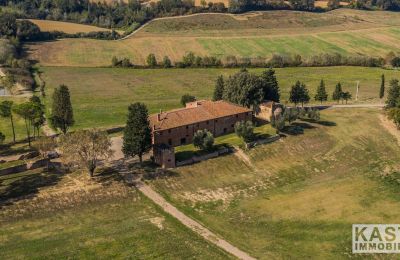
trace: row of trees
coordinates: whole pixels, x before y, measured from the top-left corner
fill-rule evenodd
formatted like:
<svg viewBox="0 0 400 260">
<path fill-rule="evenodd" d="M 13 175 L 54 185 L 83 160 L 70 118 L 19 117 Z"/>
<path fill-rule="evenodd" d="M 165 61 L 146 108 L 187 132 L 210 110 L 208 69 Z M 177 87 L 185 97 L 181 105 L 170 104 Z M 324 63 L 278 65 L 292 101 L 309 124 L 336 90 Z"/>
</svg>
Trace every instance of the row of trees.
<svg viewBox="0 0 400 260">
<path fill-rule="evenodd" d="M 31 139 L 34 139 L 40 135 L 40 127 L 44 125 L 45 121 L 45 107 L 40 98 L 36 96 L 32 96 L 29 101 L 17 104 L 7 100 L 0 103 L 0 117 L 7 118 L 10 120 L 10 125 L 12 129 L 14 144 L 16 141 L 15 127 L 14 120 L 14 114 L 23 119 L 25 124 L 26 136 L 29 146 L 31 146 Z M 52 98 L 52 107 L 50 119 L 50 122 L 55 129 L 58 129 L 65 134 L 66 134 L 68 130 L 74 123 L 73 114 L 68 86 L 62 85 L 55 89 Z"/>
<path fill-rule="evenodd" d="M 29 99 L 29 101 L 18 104 L 15 104 L 11 101 L 3 101 L 0 105 L 0 116 L 5 118 L 9 118 L 12 130 L 13 136 L 13 142 L 17 141 L 16 140 L 14 117 L 13 115 L 15 114 L 24 120 L 26 133 L 27 138 L 29 146 L 31 146 L 31 139 L 39 136 L 40 131 L 40 127 L 44 124 L 45 120 L 44 115 L 44 106 L 41 102 L 40 98 L 34 96 Z"/>
<path fill-rule="evenodd" d="M 312 56 L 306 59 L 302 58 L 302 56 L 297 54 L 292 56 L 275 54 L 269 59 L 261 57 L 247 58 L 249 57 L 238 57 L 231 55 L 224 57 L 221 59 L 214 56 L 200 56 L 196 55 L 192 52 L 188 52 L 183 56 L 181 61 L 173 63 L 168 56 L 164 56 L 162 60 L 158 61 L 155 54 L 151 53 L 146 57 L 145 66 L 136 66 L 136 67 L 159 68 L 170 68 L 174 67 L 178 68 L 221 67 L 231 68 L 240 67 L 272 67 L 276 68 L 291 67 L 303 67 L 326 66 L 341 66 L 346 65 L 353 66 L 376 67 L 381 67 L 387 64 L 392 64 L 392 58 L 386 61 L 386 59 L 366 56 L 343 56 L 340 54 L 320 54 Z M 135 67 L 128 58 L 122 58 L 120 59 L 114 56 L 111 61 L 111 67 Z"/>
<path fill-rule="evenodd" d="M 289 101 L 297 106 L 299 103 L 303 106 L 310 101 L 310 97 L 309 92 L 305 84 L 299 81 L 298 81 L 291 87 Z M 337 102 L 344 101 L 346 102 L 352 98 L 351 92 L 346 91 L 345 93 L 342 89 L 340 81 L 335 87 L 334 93 L 333 91 L 332 96 L 332 100 Z M 321 80 L 316 90 L 316 93 L 314 97 L 315 101 L 319 101 L 321 103 L 328 100 L 328 93 L 327 93 L 324 80 Z"/>
</svg>

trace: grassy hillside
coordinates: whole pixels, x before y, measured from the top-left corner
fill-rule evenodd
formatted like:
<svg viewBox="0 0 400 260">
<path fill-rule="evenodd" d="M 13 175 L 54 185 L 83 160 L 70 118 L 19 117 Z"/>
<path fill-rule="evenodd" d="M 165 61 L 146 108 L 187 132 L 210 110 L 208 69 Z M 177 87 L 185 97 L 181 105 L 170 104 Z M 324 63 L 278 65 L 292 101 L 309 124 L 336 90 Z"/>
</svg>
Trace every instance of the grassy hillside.
<svg viewBox="0 0 400 260">
<path fill-rule="evenodd" d="M 147 55 L 154 52 L 160 61 L 164 55 L 168 55 L 172 60 L 177 61 L 188 51 L 192 51 L 199 55 L 214 55 L 221 58 L 231 55 L 246 57 L 270 57 L 274 54 L 299 54 L 306 57 L 321 53 L 340 53 L 344 55 L 359 55 L 384 56 L 390 51 L 400 51 L 400 31 L 397 27 L 400 23 L 400 18 L 396 13 L 379 11 L 373 12 L 345 9 L 340 9 L 326 13 L 318 13 L 287 11 L 254 12 L 239 15 L 221 14 L 203 14 L 154 20 L 133 36 L 125 40 L 119 41 L 103 41 L 88 39 L 69 39 L 28 45 L 31 58 L 39 61 L 42 65 L 63 66 L 101 66 L 110 65 L 112 56 L 123 57 L 128 57 L 137 64 L 143 64 Z"/>
<path fill-rule="evenodd" d="M 63 32 L 72 34 L 81 32 L 88 33 L 86 32 L 101 31 L 112 31 L 109 29 L 107 29 L 99 27 L 74 23 L 57 21 L 43 20 L 34 19 L 28 19 L 35 24 L 39 27 L 41 31 L 61 31 Z"/>
<path fill-rule="evenodd" d="M 166 214 L 148 200 L 140 195 L 133 187 L 124 186 L 123 182 L 113 183 L 111 180 L 117 176 L 109 175 L 104 177 L 110 181 L 88 181 L 79 173 L 64 175 L 60 173 L 49 172 L 39 169 L 17 174 L 4 176 L 0 176 L 0 196 L 2 200 L 13 195 L 29 195 L 25 198 L 15 197 L 13 202 L 2 206 L 0 217 L 1 248 L 0 253 L 0 259 L 57 259 L 61 258 L 75 259 L 126 258 L 133 259 L 230 259 L 228 254 L 208 243 L 202 238 L 189 230 L 175 219 Z M 79 183 L 85 185 L 85 189 L 79 188 Z"/>
<path fill-rule="evenodd" d="M 169 177 L 152 181 L 152 185 L 177 206 L 239 247 L 260 259 L 288 259 L 292 258 L 343 259 L 348 257 L 351 252 L 351 223 L 392 223 L 400 218 L 400 198 L 398 192 L 399 184 L 389 184 L 382 176 L 396 171 L 400 157 L 400 149 L 395 139 L 380 124 L 379 115 L 381 111 L 368 109 L 344 110 L 337 109 L 322 111 L 321 123 L 297 122 L 305 128 L 304 135 L 288 136 L 282 141 L 267 145 L 260 146 L 247 153 L 253 163 L 252 168 L 233 155 L 227 156 L 174 170 Z"/>
<path fill-rule="evenodd" d="M 222 74 L 226 77 L 238 71 L 238 69 L 166 69 L 145 70 L 127 69 L 85 68 L 71 68 L 43 67 L 43 76 L 46 82 L 47 109 L 49 108 L 54 87 L 64 83 L 70 88 L 76 123 L 75 127 L 79 128 L 86 127 L 107 127 L 125 124 L 127 107 L 130 103 L 140 101 L 147 105 L 151 113 L 157 113 L 160 109 L 164 110 L 180 107 L 180 99 L 183 94 L 190 93 L 200 99 L 211 98 L 217 76 Z M 330 67 L 326 68 L 294 68 L 276 69 L 277 77 L 281 88 L 282 102 L 286 103 L 288 99 L 288 94 L 291 86 L 298 80 L 304 81 L 309 89 L 312 98 L 320 80 L 324 78 L 330 99 L 335 85 L 338 81 L 342 82 L 343 89 L 352 93 L 355 99 L 356 81 L 360 81 L 360 87 L 359 102 L 368 103 L 379 102 L 378 95 L 380 83 L 380 75 L 384 73 L 388 82 L 392 78 L 400 78 L 400 72 L 396 71 L 370 68 L 350 67 Z M 263 69 L 251 69 L 252 72 L 261 73 Z"/>
</svg>

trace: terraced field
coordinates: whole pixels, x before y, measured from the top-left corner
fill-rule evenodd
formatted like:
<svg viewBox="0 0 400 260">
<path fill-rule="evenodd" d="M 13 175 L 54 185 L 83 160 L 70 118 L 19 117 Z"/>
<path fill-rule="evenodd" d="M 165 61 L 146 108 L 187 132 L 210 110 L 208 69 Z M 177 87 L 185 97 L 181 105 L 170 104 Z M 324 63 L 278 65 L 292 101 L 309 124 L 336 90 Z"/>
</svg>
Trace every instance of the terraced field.
<svg viewBox="0 0 400 260">
<path fill-rule="evenodd" d="M 222 58 L 226 56 L 233 55 L 240 57 L 270 57 L 274 54 L 294 55 L 299 54 L 306 58 L 316 54 L 325 53 L 339 53 L 345 55 L 357 55 L 384 56 L 390 51 L 396 52 L 400 50 L 400 31 L 398 27 L 400 23 L 400 14 L 393 12 L 373 12 L 345 9 L 339 9 L 326 13 L 315 13 L 288 11 L 255 12 L 238 15 L 222 14 L 202 14 L 183 17 L 176 17 L 153 20 L 130 38 L 119 41 L 105 41 L 86 39 L 67 39 L 51 42 L 32 44 L 28 46 L 31 58 L 39 61 L 42 65 L 59 66 L 108 66 L 113 56 L 130 58 L 137 64 L 144 64 L 146 56 L 153 52 L 160 61 L 165 54 L 174 61 L 178 61 L 187 51 L 192 51 L 199 55 L 214 55 Z"/>
</svg>

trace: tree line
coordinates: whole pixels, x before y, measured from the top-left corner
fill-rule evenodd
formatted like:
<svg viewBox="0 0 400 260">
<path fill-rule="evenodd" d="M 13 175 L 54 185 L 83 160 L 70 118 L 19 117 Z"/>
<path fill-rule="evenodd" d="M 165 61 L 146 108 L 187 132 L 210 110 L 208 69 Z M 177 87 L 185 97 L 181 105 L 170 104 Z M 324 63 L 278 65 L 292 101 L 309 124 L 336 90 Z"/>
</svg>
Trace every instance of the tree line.
<svg viewBox="0 0 400 260">
<path fill-rule="evenodd" d="M 188 52 L 183 56 L 181 60 L 173 63 L 168 56 L 164 56 L 161 60 L 157 60 L 155 54 L 151 53 L 146 57 L 145 65 L 139 65 L 135 64 L 127 57 L 122 58 L 112 57 L 111 62 L 111 67 L 117 67 L 130 68 L 134 67 L 139 68 L 204 68 L 213 67 L 236 68 L 240 68 L 244 67 L 253 68 L 260 67 L 258 68 L 272 67 L 276 68 L 293 67 L 297 67 L 348 66 L 381 67 L 393 64 L 391 60 L 387 60 L 383 58 L 370 57 L 366 56 L 343 56 L 340 54 L 323 54 L 315 55 L 305 59 L 300 55 L 295 55 L 291 56 L 287 55 L 281 55 L 275 54 L 269 59 L 260 57 L 250 58 L 242 57 L 238 57 L 231 55 L 221 58 L 213 56 L 200 56 L 196 55 L 192 52 Z"/>
</svg>

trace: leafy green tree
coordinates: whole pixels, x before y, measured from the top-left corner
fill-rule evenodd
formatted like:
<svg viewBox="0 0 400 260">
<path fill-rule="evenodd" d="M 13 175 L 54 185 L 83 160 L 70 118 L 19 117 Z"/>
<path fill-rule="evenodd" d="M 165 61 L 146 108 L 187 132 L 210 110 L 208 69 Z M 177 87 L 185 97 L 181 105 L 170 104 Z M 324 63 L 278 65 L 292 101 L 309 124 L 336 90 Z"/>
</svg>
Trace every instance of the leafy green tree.
<svg viewBox="0 0 400 260">
<path fill-rule="evenodd" d="M 286 108 L 283 115 L 286 121 L 290 124 L 294 121 L 298 119 L 299 114 L 297 109 L 295 108 Z"/>
<path fill-rule="evenodd" d="M 340 81 L 335 87 L 335 89 L 332 95 L 332 99 L 335 101 L 339 102 L 341 100 L 343 91 L 342 92 L 342 87 Z"/>
<path fill-rule="evenodd" d="M 379 96 L 381 100 L 384 96 L 385 92 L 385 77 L 383 73 L 381 76 L 381 83 L 379 95 Z"/>
<path fill-rule="evenodd" d="M 254 110 L 263 100 L 264 96 L 264 91 L 262 82 L 260 78 L 244 69 L 237 73 L 232 76 L 230 76 L 226 82 L 224 89 L 223 99 L 227 101 L 241 105 L 249 108 L 253 107 Z"/>
<path fill-rule="evenodd" d="M 146 61 L 148 66 L 152 68 L 156 67 L 157 65 L 157 61 L 155 56 L 152 52 L 151 54 L 149 54 Z"/>
<path fill-rule="evenodd" d="M 164 68 L 170 68 L 172 67 L 172 63 L 168 56 L 164 56 L 162 65 L 163 65 Z"/>
<path fill-rule="evenodd" d="M 34 129 L 33 137 L 39 136 L 40 132 L 40 127 L 44 125 L 45 121 L 45 108 L 43 104 L 41 102 L 40 98 L 36 96 L 32 96 L 30 99 L 30 100 L 34 105 L 35 103 L 35 115 L 33 119 L 32 120 L 32 125 Z"/>
<path fill-rule="evenodd" d="M 215 101 L 221 100 L 223 99 L 224 85 L 224 79 L 222 75 L 221 75 L 217 78 L 214 90 L 213 99 Z"/>
<path fill-rule="evenodd" d="M 348 100 L 352 98 L 352 96 L 350 92 L 346 91 L 347 92 L 342 92 L 342 97 L 341 97 L 343 101 L 344 99 L 347 105 Z"/>
<path fill-rule="evenodd" d="M 120 65 L 125 68 L 132 67 L 133 65 L 130 60 L 129 58 L 124 58 L 120 61 Z"/>
<path fill-rule="evenodd" d="M 245 142 L 249 142 L 253 140 L 254 138 L 254 126 L 252 122 L 250 121 L 239 121 L 241 122 L 237 122 L 234 127 L 236 135 L 243 139 Z"/>
<path fill-rule="evenodd" d="M 6 118 L 10 118 L 10 120 L 13 136 L 13 142 L 15 143 L 16 140 L 14 123 L 12 110 L 13 106 L 13 102 L 7 100 L 0 103 L 0 116 Z"/>
<path fill-rule="evenodd" d="M 289 0 L 289 2 L 291 5 L 293 9 L 298 10 L 310 11 L 314 10 L 315 6 L 315 1 L 313 0 Z"/>
<path fill-rule="evenodd" d="M 297 106 L 298 102 L 302 104 L 302 108 L 304 105 L 304 103 L 308 103 L 310 99 L 308 89 L 307 89 L 305 84 L 300 82 L 301 81 L 297 81 L 291 88 L 289 100 Z"/>
<path fill-rule="evenodd" d="M 74 122 L 73 111 L 71 102 L 70 97 L 70 93 L 68 87 L 65 85 L 61 85 L 55 89 L 53 94 L 52 101 L 52 108 L 50 120 L 51 123 L 54 128 L 59 129 L 65 134 L 68 132 L 69 127 L 73 126 Z"/>
<path fill-rule="evenodd" d="M 387 108 L 392 108 L 400 105 L 400 88 L 399 81 L 396 79 L 392 79 L 389 84 L 390 86 L 387 97 L 386 104 Z"/>
<path fill-rule="evenodd" d="M 17 24 L 15 15 L 10 13 L 4 12 L 0 15 L 0 37 L 6 36 L 4 37 L 16 36 L 17 30 Z"/>
<path fill-rule="evenodd" d="M 184 66 L 189 67 L 194 65 L 195 63 L 195 59 L 196 57 L 194 53 L 193 52 L 189 52 L 187 53 L 183 56 L 183 60 L 182 61 L 184 65 Z"/>
<path fill-rule="evenodd" d="M 59 143 L 59 148 L 63 154 L 62 159 L 64 163 L 81 166 L 79 167 L 86 168 L 90 176 L 93 177 L 96 168 L 101 160 L 105 160 L 112 156 L 113 152 L 111 148 L 111 140 L 104 131 L 100 131 L 95 129 L 89 130 L 82 130 L 71 133 L 61 136 Z"/>
<path fill-rule="evenodd" d="M 31 146 L 31 132 L 32 122 L 37 115 L 37 109 L 36 105 L 32 102 L 28 101 L 28 102 L 21 103 L 15 106 L 14 107 L 13 109 L 15 113 L 24 119 L 27 137 L 29 146 Z"/>
<path fill-rule="evenodd" d="M 123 141 L 123 152 L 125 156 L 132 156 L 130 157 L 138 156 L 141 164 L 143 154 L 149 151 L 152 145 L 151 132 L 150 124 L 148 118 L 148 111 L 146 105 L 142 103 L 137 102 L 132 104 L 128 108 L 128 116 L 126 126 L 124 130 Z"/>
<path fill-rule="evenodd" d="M 399 130 L 400 128 L 400 108 L 398 107 L 394 108 L 392 108 L 388 110 L 388 118 L 393 121 L 396 125 Z"/>
<path fill-rule="evenodd" d="M 193 142 L 194 146 L 200 148 L 198 149 L 210 151 L 212 149 L 214 142 L 214 138 L 211 132 L 206 129 L 202 130 L 200 130 L 196 131 L 193 137 Z"/>
<path fill-rule="evenodd" d="M 268 68 L 270 69 L 264 71 L 261 75 L 260 77 L 263 85 L 264 93 L 264 100 L 269 100 L 277 102 L 281 101 L 280 100 L 280 91 L 277 79 L 276 78 L 275 72 L 272 68 Z"/>
<path fill-rule="evenodd" d="M 186 103 L 188 103 L 196 101 L 196 97 L 189 94 L 184 94 L 181 98 L 181 104 L 182 106 L 186 106 Z"/>
<path fill-rule="evenodd" d="M 315 97 L 314 97 L 316 101 L 320 101 L 322 105 L 323 100 L 324 101 L 327 101 L 328 95 L 326 91 L 325 84 L 323 80 L 321 80 L 320 84 L 317 89 Z"/>
</svg>

